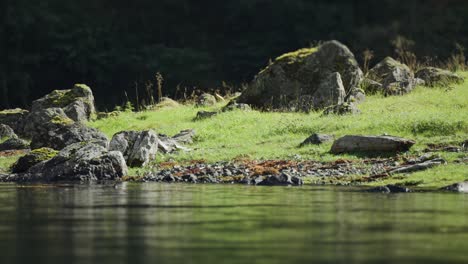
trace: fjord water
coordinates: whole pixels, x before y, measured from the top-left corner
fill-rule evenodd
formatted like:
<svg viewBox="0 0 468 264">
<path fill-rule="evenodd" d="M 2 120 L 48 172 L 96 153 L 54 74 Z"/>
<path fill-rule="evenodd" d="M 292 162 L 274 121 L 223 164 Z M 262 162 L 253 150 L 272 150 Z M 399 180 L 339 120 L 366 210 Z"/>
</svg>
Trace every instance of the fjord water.
<svg viewBox="0 0 468 264">
<path fill-rule="evenodd" d="M 95 185 L 67 185 L 59 186 L 2 184 L 0 190 L 0 263 L 213 263 L 468 263 L 468 195 L 439 193 L 381 194 L 360 192 L 355 189 L 330 187 L 263 187 L 232 185 L 144 184 Z"/>
</svg>

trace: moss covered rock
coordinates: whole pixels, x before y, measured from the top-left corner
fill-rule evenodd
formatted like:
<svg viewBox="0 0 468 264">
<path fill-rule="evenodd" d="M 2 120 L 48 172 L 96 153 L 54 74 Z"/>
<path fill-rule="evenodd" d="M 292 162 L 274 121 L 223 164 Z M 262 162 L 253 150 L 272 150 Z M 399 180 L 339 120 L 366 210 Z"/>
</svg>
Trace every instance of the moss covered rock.
<svg viewBox="0 0 468 264">
<path fill-rule="evenodd" d="M 17 133 L 21 135 L 23 132 L 24 127 L 26 118 L 28 116 L 29 112 L 29 111 L 22 109 L 18 108 L 16 109 L 9 109 L 0 111 L 0 124 L 8 125 L 10 127 Z"/>
<path fill-rule="evenodd" d="M 32 112 L 36 112 L 48 108 L 62 108 L 67 116 L 74 121 L 79 122 L 90 120 L 94 116 L 96 115 L 94 104 L 94 99 L 93 94 L 90 88 L 83 84 L 75 84 L 73 88 L 68 90 L 55 90 L 43 97 L 33 102 L 32 107 Z"/>
<path fill-rule="evenodd" d="M 278 57 L 266 68 L 259 72 L 247 89 L 237 100 L 240 103 L 244 103 L 264 109 L 273 109 L 291 111 L 307 111 L 315 109 L 322 109 L 327 106 L 341 103 L 350 97 L 360 86 L 363 74 L 352 52 L 344 45 L 336 41 L 329 41 L 316 48 L 301 49 Z"/>
<path fill-rule="evenodd" d="M 201 95 L 197 98 L 197 100 L 196 105 L 200 107 L 207 106 L 212 106 L 216 104 L 217 102 L 216 97 L 210 94 L 205 93 Z"/>
<path fill-rule="evenodd" d="M 48 148 L 39 148 L 41 149 L 36 149 L 32 151 L 24 156 L 19 158 L 19 159 L 12 167 L 12 172 L 15 173 L 19 173 L 26 172 L 30 168 L 35 165 L 41 162 L 49 160 L 56 156 L 58 153 L 58 151 Z"/>
<path fill-rule="evenodd" d="M 381 84 L 381 92 L 387 95 L 399 95 L 411 92 L 417 83 L 414 74 L 408 66 L 397 61 L 390 57 L 387 57 L 379 63 L 369 71 L 368 78 L 371 80 Z"/>
<path fill-rule="evenodd" d="M 66 122 L 64 123 L 58 124 L 56 129 L 50 130 L 46 133 L 39 133 L 34 135 L 31 142 L 31 148 L 35 149 L 40 148 L 47 147 L 55 149 L 60 150 L 64 148 L 69 145 L 80 142 L 85 142 L 91 141 L 102 146 L 107 148 L 108 144 L 108 140 L 106 136 L 101 132 L 94 128 L 87 127 L 82 124 L 78 123 L 67 124 L 67 120 L 59 122 Z"/>
<path fill-rule="evenodd" d="M 421 69 L 417 72 L 415 76 L 420 79 L 424 80 L 426 84 L 430 86 L 441 85 L 449 85 L 453 83 L 459 83 L 463 82 L 463 78 L 455 73 L 445 70 L 438 68 L 430 67 L 426 67 Z"/>
<path fill-rule="evenodd" d="M 29 144 L 27 141 L 17 138 L 10 138 L 5 141 L 1 143 L 0 144 L 0 151 L 11 150 L 22 150 L 29 149 Z"/>
<path fill-rule="evenodd" d="M 6 140 L 7 139 L 12 138 L 16 138 L 17 136 L 13 130 L 12 128 L 7 125 L 3 124 L 0 124 L 0 142 L 2 142 Z"/>
</svg>

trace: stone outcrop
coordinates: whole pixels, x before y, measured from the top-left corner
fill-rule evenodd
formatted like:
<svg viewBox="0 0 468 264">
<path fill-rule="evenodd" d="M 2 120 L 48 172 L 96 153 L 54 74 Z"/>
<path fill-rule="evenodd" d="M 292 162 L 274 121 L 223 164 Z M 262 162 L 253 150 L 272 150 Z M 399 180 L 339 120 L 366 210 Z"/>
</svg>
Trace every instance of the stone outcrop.
<svg viewBox="0 0 468 264">
<path fill-rule="evenodd" d="M 0 111 L 0 124 L 8 125 L 10 127 L 14 130 L 16 134 L 22 135 L 23 133 L 26 118 L 29 114 L 29 111 L 17 108 L 18 109 L 9 109 Z"/>
<path fill-rule="evenodd" d="M 359 89 L 363 74 L 352 52 L 344 45 L 336 41 L 329 41 L 316 48 L 303 49 L 280 56 L 273 62 L 258 74 L 249 86 L 236 101 L 240 103 L 245 103 L 260 108 L 293 111 L 307 111 L 321 109 L 327 106 L 339 104 L 350 99 Z"/>
<path fill-rule="evenodd" d="M 44 181 L 48 182 L 67 181 L 77 181 L 86 182 L 102 180 L 117 180 L 128 173 L 127 165 L 121 153 L 117 151 L 109 151 L 102 146 L 91 142 L 82 142 L 70 145 L 59 152 L 56 156 L 49 160 L 37 164 L 29 169 L 26 173 L 22 174 L 16 175 L 17 180 L 32 181 Z"/>
<path fill-rule="evenodd" d="M 442 85 L 448 85 L 454 83 L 459 83 L 463 81 L 463 78 L 455 73 L 445 70 L 439 68 L 429 67 L 425 67 L 416 72 L 415 76 L 420 79 L 424 80 L 424 82 L 429 86 Z"/>
<path fill-rule="evenodd" d="M 16 138 L 10 138 L 5 141 L 1 143 L 0 144 L 0 151 L 13 150 L 20 150 L 29 149 L 30 147 L 28 142 L 22 139 Z"/>
<path fill-rule="evenodd" d="M 65 148 L 65 147 L 74 143 L 91 141 L 102 146 L 106 148 L 108 147 L 108 140 L 106 136 L 101 132 L 96 129 L 85 126 L 79 123 L 73 123 L 69 125 L 60 125 L 55 129 L 50 129 L 47 133 L 35 134 L 32 139 L 31 144 L 31 148 L 34 149 L 46 147 L 52 148 L 58 150 Z"/>
<path fill-rule="evenodd" d="M 368 136 L 348 135 L 343 137 L 336 140 L 332 145 L 331 152 L 335 154 L 346 153 L 371 153 L 400 152 L 409 150 L 415 143 L 415 141 L 407 139 L 397 137 L 387 136 Z"/>
<path fill-rule="evenodd" d="M 95 114 L 94 99 L 93 94 L 90 88 L 83 84 L 75 84 L 73 88 L 68 90 L 55 90 L 49 94 L 33 102 L 31 112 L 36 112 L 50 108 L 62 108 L 66 116 L 76 122 L 81 122 L 90 120 Z"/>
<path fill-rule="evenodd" d="M 27 137 L 31 138 L 38 137 L 47 137 L 49 132 L 60 128 L 66 126 L 71 125 L 75 122 L 69 118 L 61 108 L 48 108 L 31 112 L 27 118 L 27 121 L 24 127 L 24 133 Z"/>
<path fill-rule="evenodd" d="M 200 95 L 197 99 L 196 105 L 200 107 L 208 106 L 212 106 L 216 104 L 217 102 L 216 97 L 210 94 L 206 93 Z"/>
<path fill-rule="evenodd" d="M 33 150 L 24 156 L 20 157 L 16 163 L 12 166 L 12 173 L 22 173 L 27 172 L 30 168 L 39 163 L 45 161 L 49 160 L 56 156 L 59 153 L 56 150 L 48 148 L 40 148 L 42 149 L 37 149 Z"/>
<path fill-rule="evenodd" d="M 3 124 L 0 124 L 0 143 L 2 139 L 17 138 L 17 136 L 12 128 L 7 125 Z"/>
<path fill-rule="evenodd" d="M 378 88 L 378 85 L 375 83 L 381 84 L 382 92 L 386 95 L 399 95 L 407 93 L 412 91 L 415 86 L 416 82 L 414 74 L 408 66 L 397 61 L 390 57 L 387 57 L 370 70 L 368 74 L 368 78 L 373 81 L 375 81 L 370 83 L 375 87 Z"/>
<path fill-rule="evenodd" d="M 129 166 L 134 167 L 145 166 L 151 161 L 155 159 L 158 148 L 158 143 L 159 141 L 158 136 L 152 129 L 147 131 L 123 131 L 118 133 L 114 135 L 109 145 L 109 149 L 112 151 L 118 151 L 122 153 L 126 161 Z"/>
</svg>

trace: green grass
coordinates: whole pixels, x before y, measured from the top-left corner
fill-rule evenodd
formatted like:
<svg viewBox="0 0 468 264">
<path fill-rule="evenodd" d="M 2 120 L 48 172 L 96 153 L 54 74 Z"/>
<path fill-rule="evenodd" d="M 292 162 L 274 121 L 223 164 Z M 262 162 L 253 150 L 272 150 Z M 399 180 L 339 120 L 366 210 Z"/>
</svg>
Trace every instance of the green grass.
<svg viewBox="0 0 468 264">
<path fill-rule="evenodd" d="M 90 125 L 101 130 L 110 137 L 115 133 L 124 130 L 136 130 L 153 129 L 159 133 L 172 135 L 183 129 L 194 128 L 198 134 L 192 152 L 160 157 L 160 160 L 176 159 L 176 161 L 205 160 L 209 162 L 220 161 L 227 161 L 240 157 L 255 159 L 286 159 L 299 155 L 304 159 L 311 159 L 328 161 L 340 158 L 359 158 L 351 155 L 336 156 L 329 153 L 331 143 L 320 146 L 297 147 L 301 142 L 312 133 L 329 133 L 338 137 L 348 134 L 378 135 L 387 134 L 415 139 L 418 143 L 412 148 L 413 153 L 424 149 L 428 143 L 457 143 L 466 139 L 468 134 L 468 122 L 466 118 L 468 114 L 468 83 L 455 86 L 451 89 L 419 87 L 409 94 L 395 97 L 369 96 L 367 100 L 359 106 L 363 114 L 351 116 L 321 116 L 320 112 L 308 114 L 298 113 L 273 113 L 253 111 L 249 112 L 238 111 L 222 113 L 212 118 L 198 121 L 193 120 L 197 111 L 219 109 L 222 105 L 211 108 L 197 108 L 192 105 L 184 105 L 179 107 L 138 113 L 125 112 L 118 117 L 93 122 Z"/>
<path fill-rule="evenodd" d="M 4 157 L 0 156 L 0 173 L 8 173 L 10 170 L 11 165 L 13 165 L 18 159 L 21 155 L 16 155 L 18 156 L 12 156 Z"/>
<path fill-rule="evenodd" d="M 416 186 L 419 188 L 429 189 L 433 189 L 442 187 L 447 186 L 459 182 L 468 181 L 468 165 L 464 164 L 449 164 L 447 165 L 441 166 L 425 171 L 418 172 L 410 174 L 403 174 L 395 175 L 390 178 L 380 181 L 373 182 L 368 185 L 376 186 L 390 184 L 402 185 L 407 186 Z"/>
</svg>

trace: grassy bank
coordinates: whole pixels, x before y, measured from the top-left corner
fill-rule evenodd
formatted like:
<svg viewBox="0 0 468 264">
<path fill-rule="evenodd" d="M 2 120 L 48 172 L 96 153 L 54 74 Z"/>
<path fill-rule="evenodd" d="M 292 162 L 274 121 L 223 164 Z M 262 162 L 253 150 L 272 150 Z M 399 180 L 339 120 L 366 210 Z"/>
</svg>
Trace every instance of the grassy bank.
<svg viewBox="0 0 468 264">
<path fill-rule="evenodd" d="M 338 156 L 329 154 L 330 144 L 300 148 L 298 146 L 306 137 L 313 133 L 330 133 L 338 137 L 348 134 L 387 134 L 411 138 L 418 141 L 412 152 L 422 151 L 429 143 L 441 144 L 462 142 L 468 135 L 468 82 L 448 88 L 435 88 L 419 87 L 411 93 L 403 96 L 385 97 L 379 95 L 369 96 L 365 102 L 359 105 L 362 113 L 354 116 L 323 116 L 318 112 L 309 114 L 295 113 L 272 113 L 253 111 L 246 112 L 238 111 L 222 113 L 212 118 L 198 121 L 193 120 L 198 110 L 215 110 L 221 108 L 223 104 L 208 108 L 198 108 L 192 105 L 185 105 L 138 113 L 126 112 L 119 116 L 97 121 L 89 124 L 105 132 L 109 137 L 122 130 L 136 130 L 153 129 L 160 133 L 171 135 L 183 129 L 192 128 L 198 132 L 193 151 L 172 156 L 160 157 L 164 159 L 174 159 L 180 161 L 186 161 L 194 159 L 203 159 L 209 161 L 231 160 L 240 157 L 255 159 L 284 159 L 299 155 L 306 159 L 331 160 L 343 157 L 356 158 L 352 156 Z M 463 76 L 468 77 L 468 72 Z"/>
<path fill-rule="evenodd" d="M 418 155 L 430 144 L 458 144 L 468 138 L 468 82 L 450 87 L 418 87 L 411 93 L 403 96 L 385 97 L 378 95 L 369 96 L 365 102 L 359 105 L 362 114 L 351 116 L 323 116 L 318 112 L 308 114 L 300 113 L 277 113 L 253 111 L 237 111 L 221 113 L 211 118 L 195 121 L 197 110 L 218 110 L 227 103 L 220 103 L 214 107 L 198 108 L 191 104 L 165 107 L 153 111 L 137 112 L 123 112 L 118 116 L 95 121 L 88 125 L 99 129 L 110 137 L 115 133 L 124 130 L 138 130 L 153 129 L 159 133 L 173 135 L 181 130 L 191 128 L 196 130 L 197 136 L 191 152 L 159 156 L 156 162 L 173 161 L 182 163 L 194 160 L 203 160 L 207 162 L 226 161 L 237 159 L 265 160 L 270 159 L 303 159 L 323 161 L 333 161 L 339 159 L 358 159 L 363 158 L 352 155 L 333 155 L 329 153 L 331 143 L 318 146 L 308 146 L 300 148 L 299 144 L 312 133 L 323 133 L 332 134 L 338 137 L 349 134 L 377 135 L 386 134 L 415 139 L 417 143 L 407 155 Z M 466 153 L 451 153 L 441 152 L 437 153 L 449 161 L 449 165 L 433 169 L 427 172 L 415 173 L 408 177 L 397 176 L 386 180 L 385 183 L 409 183 L 420 186 L 435 187 L 454 182 L 468 179 L 467 165 L 452 163 L 457 159 L 466 157 Z M 0 158 L 0 168 L 12 163 L 13 158 Z M 468 73 L 461 74 L 468 79 Z"/>
<path fill-rule="evenodd" d="M 360 157 L 352 155 L 333 155 L 329 153 L 331 143 L 318 146 L 297 147 L 300 143 L 312 133 L 328 133 L 338 137 L 348 134 L 380 135 L 387 134 L 415 139 L 417 143 L 407 155 L 418 155 L 430 144 L 458 144 L 468 138 L 468 82 L 450 87 L 418 87 L 411 93 L 403 96 L 385 97 L 378 95 L 368 96 L 367 100 L 359 106 L 362 114 L 351 116 L 321 116 L 320 112 L 307 114 L 299 113 L 272 113 L 253 111 L 246 112 L 238 111 L 222 113 L 212 118 L 198 121 L 193 120 L 198 110 L 218 110 L 224 103 L 208 108 L 198 108 L 192 105 L 187 105 L 137 113 L 127 112 L 115 117 L 97 121 L 89 124 L 105 132 L 109 137 L 122 130 L 136 130 L 153 129 L 160 133 L 171 135 L 183 129 L 192 128 L 196 130 L 197 136 L 192 152 L 158 157 L 158 161 L 174 160 L 181 163 L 193 160 L 203 160 L 208 162 L 225 161 L 242 158 L 259 160 L 272 159 L 291 159 L 295 158 L 328 161 L 339 159 L 359 159 Z M 449 165 L 408 176 L 396 176 L 385 181 L 385 183 L 397 183 L 430 187 L 437 187 L 458 181 L 468 179 L 468 166 L 464 164 L 453 164 L 454 160 L 465 157 L 467 153 L 453 153 L 439 152 L 438 154 L 449 161 Z M 461 74 L 468 78 L 468 73 Z"/>
</svg>

